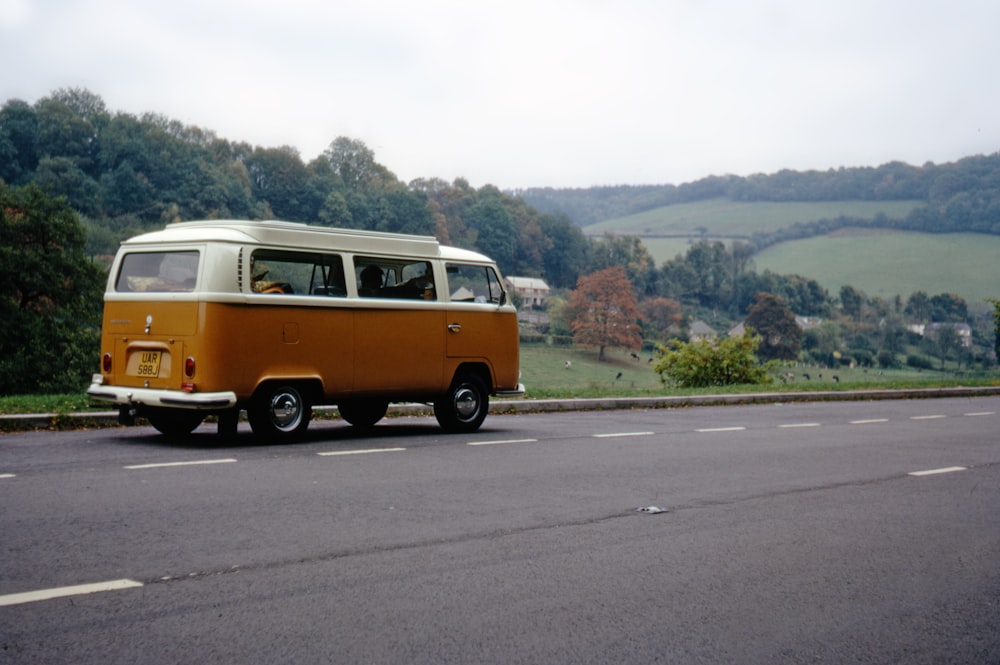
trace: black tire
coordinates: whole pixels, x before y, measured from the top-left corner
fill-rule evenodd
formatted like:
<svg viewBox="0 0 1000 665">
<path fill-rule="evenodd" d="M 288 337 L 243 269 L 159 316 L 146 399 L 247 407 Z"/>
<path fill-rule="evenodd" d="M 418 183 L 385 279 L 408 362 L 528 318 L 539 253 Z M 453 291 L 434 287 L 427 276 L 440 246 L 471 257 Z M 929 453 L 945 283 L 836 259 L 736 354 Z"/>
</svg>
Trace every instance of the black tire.
<svg viewBox="0 0 1000 665">
<path fill-rule="evenodd" d="M 345 400 L 338 403 L 338 410 L 342 418 L 351 425 L 358 428 L 371 428 L 385 416 L 389 404 L 388 400 L 372 399 L 354 399 L 352 400 Z"/>
<path fill-rule="evenodd" d="M 311 405 L 305 393 L 297 386 L 290 384 L 269 384 L 258 389 L 247 412 L 249 422 L 252 430 L 257 436 L 282 440 L 291 440 L 300 436 L 307 430 L 311 416 Z"/>
<path fill-rule="evenodd" d="M 488 413 L 489 405 L 489 392 L 485 383 L 478 375 L 468 372 L 464 372 L 457 375 L 446 394 L 434 402 L 434 413 L 441 427 L 448 432 L 465 433 L 477 431 Z"/>
<path fill-rule="evenodd" d="M 226 438 L 236 437 L 238 431 L 238 427 L 240 412 L 239 408 L 234 408 L 217 414 L 218 421 L 217 426 L 217 432 L 219 436 Z"/>
<path fill-rule="evenodd" d="M 143 414 L 153 427 L 161 433 L 169 437 L 183 437 L 191 434 L 204 420 L 204 415 L 199 412 L 180 409 L 157 408 L 146 410 Z"/>
</svg>

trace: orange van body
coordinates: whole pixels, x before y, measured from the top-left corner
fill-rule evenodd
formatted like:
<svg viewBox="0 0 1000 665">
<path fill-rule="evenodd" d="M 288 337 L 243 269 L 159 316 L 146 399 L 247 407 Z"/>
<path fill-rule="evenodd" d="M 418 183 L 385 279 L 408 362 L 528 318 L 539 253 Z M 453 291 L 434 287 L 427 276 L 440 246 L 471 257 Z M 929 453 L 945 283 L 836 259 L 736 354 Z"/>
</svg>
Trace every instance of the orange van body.
<svg viewBox="0 0 1000 665">
<path fill-rule="evenodd" d="M 312 406 L 337 404 L 343 417 L 357 426 L 373 426 L 393 401 L 432 402 L 440 424 L 452 431 L 473 431 L 486 415 L 489 394 L 520 395 L 517 317 L 494 262 L 479 254 L 440 245 L 431 237 L 351 231 L 280 222 L 205 221 L 180 223 L 124 242 L 112 266 L 105 297 L 101 368 L 87 392 L 92 398 L 119 405 L 124 423 L 143 415 L 162 432 L 176 435 L 190 433 L 207 415 L 219 416 L 220 432 L 234 432 L 240 411 L 245 410 L 255 433 L 281 439 L 301 434 L 308 424 Z M 360 277 L 366 267 L 381 273 L 378 287 L 366 290 Z"/>
</svg>

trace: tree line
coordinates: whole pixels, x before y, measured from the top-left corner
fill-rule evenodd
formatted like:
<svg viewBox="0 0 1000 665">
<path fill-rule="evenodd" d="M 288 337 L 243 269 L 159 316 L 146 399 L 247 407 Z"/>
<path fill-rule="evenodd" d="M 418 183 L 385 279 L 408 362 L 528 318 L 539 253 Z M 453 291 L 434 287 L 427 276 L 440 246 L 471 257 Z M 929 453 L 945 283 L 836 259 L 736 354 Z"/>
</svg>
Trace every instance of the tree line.
<svg viewBox="0 0 1000 665">
<path fill-rule="evenodd" d="M 581 227 L 604 220 L 635 214 L 663 206 L 721 197 L 743 202 L 916 200 L 924 202 L 903 219 L 841 220 L 842 225 L 870 225 L 927 232 L 972 232 L 1000 234 L 1000 152 L 988 155 L 970 156 L 949 164 L 913 166 L 897 161 L 874 167 L 856 167 L 804 172 L 785 170 L 770 174 L 711 176 L 680 185 L 608 186 L 579 189 L 533 188 L 519 190 L 517 194 L 536 209 L 545 212 L 561 211 Z M 801 226 L 788 239 L 824 233 L 823 226 L 839 223 L 833 219 Z M 763 234 L 752 241 L 759 248 L 780 241 Z"/>
<path fill-rule="evenodd" d="M 547 278 L 555 287 L 572 286 L 589 269 L 590 241 L 564 215 L 539 213 L 519 198 L 489 185 L 476 189 L 461 177 L 450 183 L 436 178 L 421 178 L 405 184 L 375 158 L 374 152 L 359 140 L 337 136 L 322 154 L 306 163 L 295 148 L 255 146 L 218 137 L 213 131 L 183 124 L 154 113 L 137 115 L 110 111 L 99 96 L 85 89 L 60 89 L 32 104 L 14 98 L 0 107 L 0 180 L 10 186 L 34 184 L 51 197 L 62 196 L 81 216 L 87 229 L 87 251 L 91 256 L 113 254 L 120 240 L 174 221 L 212 218 L 273 219 L 388 232 L 435 235 L 442 243 L 478 250 L 494 258 L 505 273 Z"/>
</svg>

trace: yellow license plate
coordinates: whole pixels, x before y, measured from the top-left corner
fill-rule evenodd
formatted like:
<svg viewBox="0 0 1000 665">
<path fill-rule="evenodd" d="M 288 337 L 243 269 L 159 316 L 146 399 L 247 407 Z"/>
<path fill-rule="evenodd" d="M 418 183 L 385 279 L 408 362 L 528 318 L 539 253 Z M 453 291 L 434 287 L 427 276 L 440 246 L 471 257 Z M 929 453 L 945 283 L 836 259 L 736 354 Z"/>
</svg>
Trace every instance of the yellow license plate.
<svg viewBox="0 0 1000 665">
<path fill-rule="evenodd" d="M 162 351 L 140 351 L 136 375 L 140 377 L 154 378 L 158 376 L 160 368 L 161 358 Z"/>
</svg>

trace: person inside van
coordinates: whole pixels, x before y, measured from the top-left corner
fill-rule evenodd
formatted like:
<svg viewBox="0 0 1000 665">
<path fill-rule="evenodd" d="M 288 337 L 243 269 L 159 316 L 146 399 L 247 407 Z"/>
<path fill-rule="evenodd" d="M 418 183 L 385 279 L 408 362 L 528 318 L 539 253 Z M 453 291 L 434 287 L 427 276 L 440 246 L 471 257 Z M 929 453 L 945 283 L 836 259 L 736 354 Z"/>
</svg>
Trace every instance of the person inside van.
<svg viewBox="0 0 1000 665">
<path fill-rule="evenodd" d="M 361 281 L 359 288 L 359 295 L 368 297 L 377 296 L 379 290 L 382 286 L 383 272 L 377 265 L 369 265 L 361 271 L 360 277 Z"/>
</svg>

